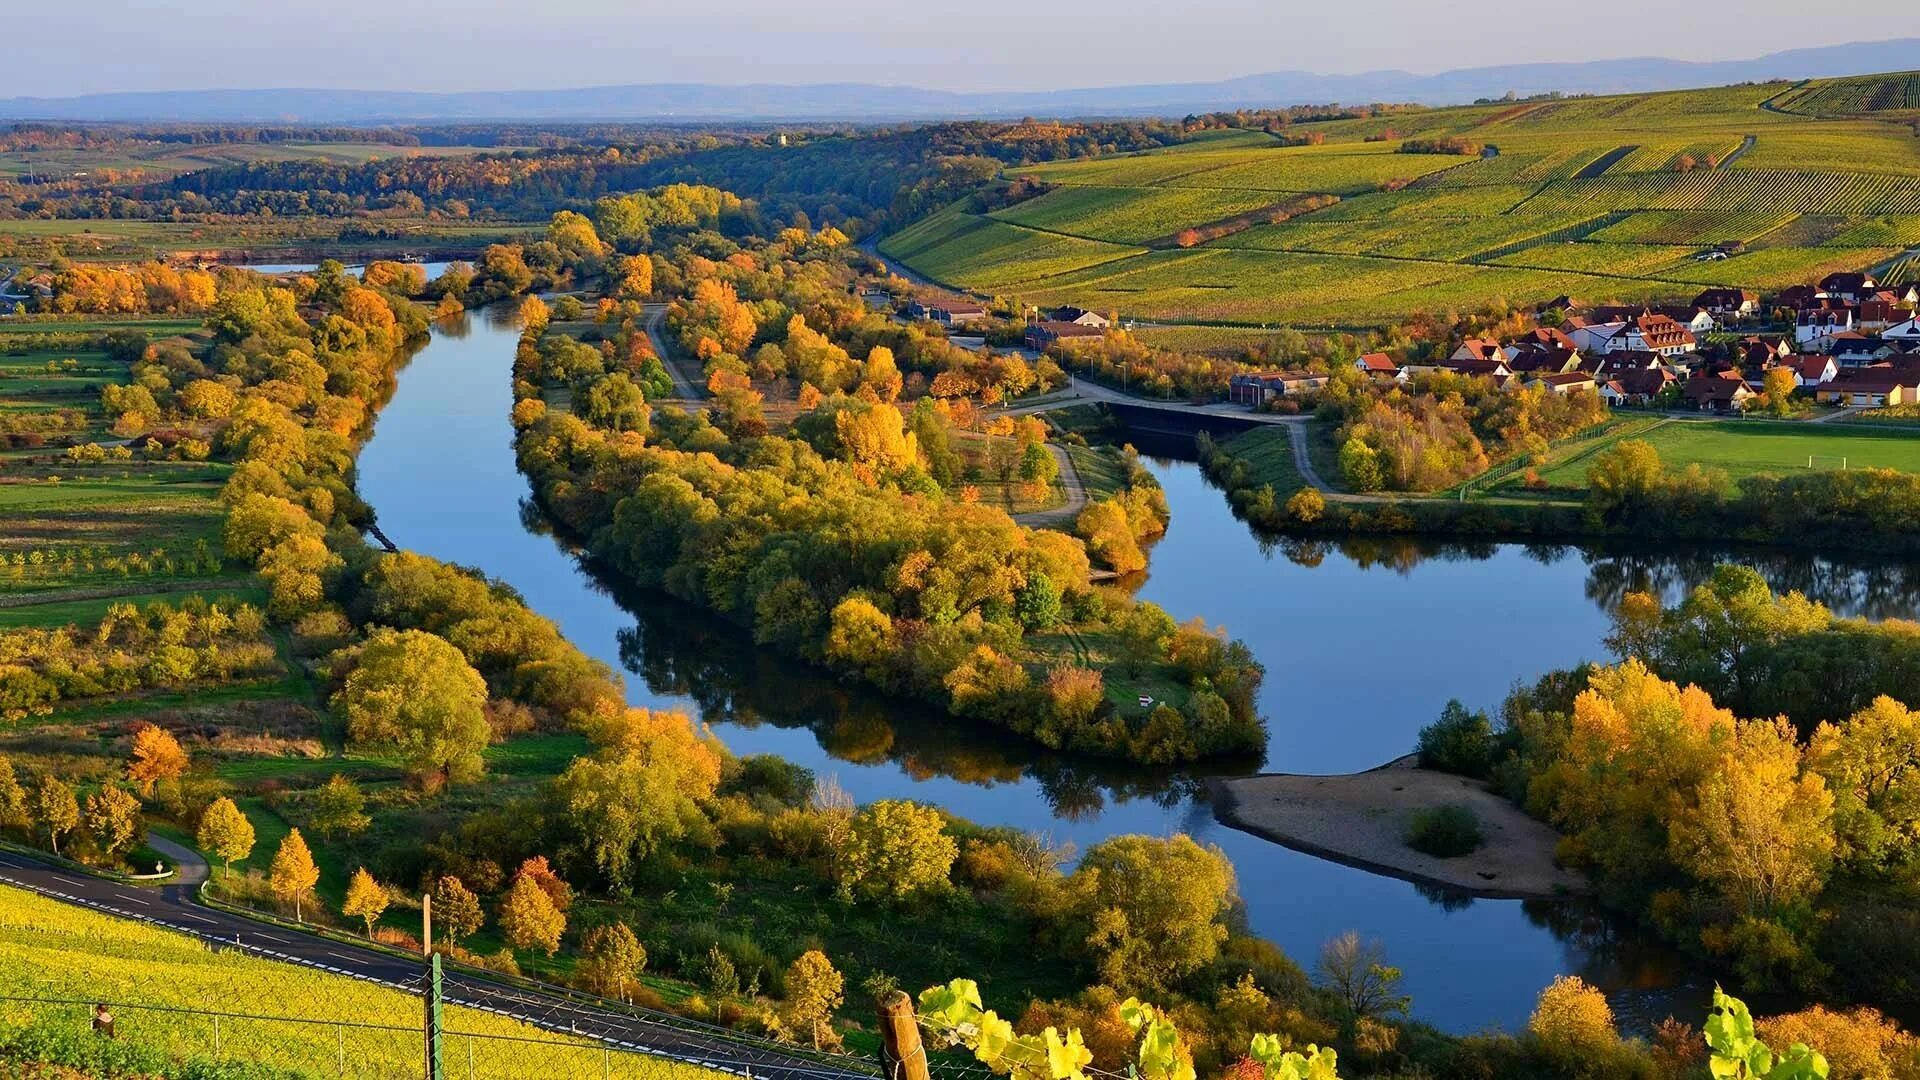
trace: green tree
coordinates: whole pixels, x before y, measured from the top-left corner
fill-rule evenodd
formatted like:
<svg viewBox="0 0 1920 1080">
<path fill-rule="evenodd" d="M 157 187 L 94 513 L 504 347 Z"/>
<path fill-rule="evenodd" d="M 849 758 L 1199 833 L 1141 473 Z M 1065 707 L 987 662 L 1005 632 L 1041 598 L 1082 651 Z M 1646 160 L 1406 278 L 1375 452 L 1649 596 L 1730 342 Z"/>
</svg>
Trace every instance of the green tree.
<svg viewBox="0 0 1920 1080">
<path fill-rule="evenodd" d="M 601 376 L 586 386 L 579 399 L 579 416 L 593 425 L 613 431 L 647 433 L 650 428 L 650 412 L 645 394 L 626 372 L 615 372 Z"/>
<path fill-rule="evenodd" d="M 108 785 L 87 796 L 85 807 L 85 824 L 100 854 L 110 860 L 131 849 L 141 833 L 141 804 L 134 796 L 116 785 Z"/>
<path fill-rule="evenodd" d="M 500 905 L 497 919 L 502 935 L 508 944 L 516 948 L 540 948 L 550 957 L 556 952 L 566 925 L 566 916 L 557 909 L 549 895 L 531 875 L 517 875 Z"/>
<path fill-rule="evenodd" d="M 1021 453 L 1019 475 L 1023 481 L 1030 484 L 1051 485 L 1058 479 L 1060 471 L 1056 459 L 1043 443 L 1027 443 Z"/>
<path fill-rule="evenodd" d="M 1368 492 L 1380 489 L 1384 483 L 1384 472 L 1380 462 L 1378 452 L 1358 437 L 1349 437 L 1339 451 L 1339 461 L 1346 484 L 1355 491 Z"/>
<path fill-rule="evenodd" d="M 1604 524 L 1616 524 L 1636 507 L 1661 490 L 1665 482 L 1665 473 L 1657 450 L 1645 440 L 1625 439 L 1598 455 L 1588 470 L 1587 512 Z"/>
<path fill-rule="evenodd" d="M 1234 898 L 1233 868 L 1218 848 L 1202 846 L 1183 834 L 1166 838 L 1123 834 L 1090 847 L 1070 881 L 1093 928 L 1088 939 L 1104 982 L 1123 991 L 1167 989 L 1213 962 L 1229 932 L 1225 920 Z"/>
<path fill-rule="evenodd" d="M 269 869 L 269 886 L 282 903 L 291 902 L 295 909 L 296 921 L 300 921 L 303 901 L 319 879 L 320 872 L 299 830 L 294 828 L 281 840 Z"/>
<path fill-rule="evenodd" d="M 616 922 L 595 927 L 588 932 L 583 943 L 579 972 L 588 987 L 596 992 L 622 1000 L 627 1000 L 628 992 L 644 970 L 648 960 L 646 951 L 631 929 L 625 923 Z"/>
<path fill-rule="evenodd" d="M 32 793 L 33 815 L 53 852 L 58 855 L 60 837 L 76 828 L 80 821 L 79 806 L 72 788 L 49 774 L 43 777 Z"/>
<path fill-rule="evenodd" d="M 785 982 L 787 1003 L 786 1022 L 790 1030 L 807 1039 L 815 1049 L 837 1049 L 842 1040 L 832 1026 L 833 1012 L 844 1003 L 844 977 L 818 949 L 805 952 L 792 963 L 786 973 Z"/>
<path fill-rule="evenodd" d="M 460 939 L 478 931 L 484 923 L 484 914 L 478 898 L 458 877 L 448 875 L 438 878 L 432 892 L 432 908 L 434 924 L 442 928 L 449 941 L 457 945 Z"/>
<path fill-rule="evenodd" d="M 380 885 L 364 867 L 360 867 L 350 879 L 341 913 L 347 917 L 364 919 L 367 937 L 372 937 L 374 923 L 379 919 L 389 905 L 390 897 L 386 889 Z"/>
<path fill-rule="evenodd" d="M 353 835 L 365 830 L 371 823 L 371 818 L 365 811 L 365 797 L 356 783 L 349 777 L 336 772 L 327 783 L 313 793 L 311 808 L 311 824 L 329 839 L 337 832 Z"/>
<path fill-rule="evenodd" d="M 483 772 L 481 754 L 492 736 L 483 711 L 487 696 L 486 684 L 457 648 L 438 636 L 421 630 L 382 629 L 369 636 L 343 686 L 333 697 L 333 706 L 346 722 L 349 736 L 358 746 L 387 746 L 399 749 L 416 775 L 458 783 L 473 780 Z"/>
<path fill-rule="evenodd" d="M 1884 694 L 1840 724 L 1822 723 L 1814 732 L 1807 751 L 1807 766 L 1822 777 L 1833 794 L 1838 858 L 1859 873 L 1890 873 L 1920 858 L 1920 713 Z"/>
<path fill-rule="evenodd" d="M 203 811 L 196 835 L 198 846 L 223 860 L 223 874 L 230 875 L 232 861 L 247 859 L 255 842 L 255 833 L 250 821 L 230 798 L 223 796 L 216 799 Z"/>
</svg>

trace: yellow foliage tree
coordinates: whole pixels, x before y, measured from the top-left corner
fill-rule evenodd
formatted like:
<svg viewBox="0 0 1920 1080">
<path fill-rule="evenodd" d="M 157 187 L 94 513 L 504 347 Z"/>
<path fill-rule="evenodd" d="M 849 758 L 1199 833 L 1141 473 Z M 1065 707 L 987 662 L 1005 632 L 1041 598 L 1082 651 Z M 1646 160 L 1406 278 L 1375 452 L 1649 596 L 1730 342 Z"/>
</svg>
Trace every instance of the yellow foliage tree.
<svg viewBox="0 0 1920 1080">
<path fill-rule="evenodd" d="M 160 781 L 180 777 L 185 771 L 189 762 L 188 754 L 168 730 L 146 722 L 134 731 L 127 772 L 128 778 L 137 785 L 143 798 L 152 796 L 155 785 Z"/>
<path fill-rule="evenodd" d="M 358 868 L 349 883 L 342 909 L 342 915 L 363 919 L 368 937 L 372 936 L 373 926 L 388 906 L 390 898 L 386 889 L 378 884 L 365 867 Z"/>
<path fill-rule="evenodd" d="M 303 900 L 318 881 L 320 873 L 299 830 L 291 829 L 281 842 L 271 863 L 269 874 L 270 889 L 283 901 L 294 904 L 296 921 L 300 920 Z"/>
<path fill-rule="evenodd" d="M 549 895 L 531 875 L 518 875 L 500 905 L 497 920 L 505 940 L 514 948 L 540 948 L 550 957 L 556 952 L 566 925 L 566 916 L 557 909 Z"/>
</svg>

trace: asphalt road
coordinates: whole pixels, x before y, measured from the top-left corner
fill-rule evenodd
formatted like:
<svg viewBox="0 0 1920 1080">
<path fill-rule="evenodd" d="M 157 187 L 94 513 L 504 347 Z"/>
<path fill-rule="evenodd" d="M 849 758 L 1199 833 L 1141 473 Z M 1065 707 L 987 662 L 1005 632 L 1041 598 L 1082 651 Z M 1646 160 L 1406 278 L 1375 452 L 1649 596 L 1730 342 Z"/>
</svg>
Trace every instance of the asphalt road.
<svg viewBox="0 0 1920 1080">
<path fill-rule="evenodd" d="M 397 988 L 416 985 L 426 969 L 422 962 L 254 920 L 197 904 L 193 885 L 133 886 L 45 863 L 11 851 L 0 851 L 0 881 L 77 905 L 194 934 L 213 944 Z M 514 1018 L 547 1030 L 598 1039 L 613 1047 L 644 1052 L 735 1074 L 770 1080 L 871 1080 L 878 1071 L 861 1071 L 852 1059 L 847 1064 L 811 1059 L 778 1046 L 678 1018 L 523 989 L 452 970 L 443 973 L 443 1000 Z"/>
</svg>

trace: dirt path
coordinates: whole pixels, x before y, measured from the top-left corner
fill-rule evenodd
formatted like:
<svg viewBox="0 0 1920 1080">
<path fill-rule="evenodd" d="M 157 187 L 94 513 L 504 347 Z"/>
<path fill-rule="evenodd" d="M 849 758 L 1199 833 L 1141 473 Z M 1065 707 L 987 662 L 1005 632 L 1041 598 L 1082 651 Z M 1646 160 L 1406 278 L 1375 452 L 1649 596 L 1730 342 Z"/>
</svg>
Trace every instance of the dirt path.
<svg viewBox="0 0 1920 1080">
<path fill-rule="evenodd" d="M 1071 458 L 1064 448 L 1048 443 L 1046 448 L 1054 457 L 1059 469 L 1059 481 L 1067 499 L 1063 506 L 1013 515 L 1015 521 L 1028 527 L 1041 527 L 1072 522 L 1086 505 L 1088 500 L 1084 485 Z"/>
</svg>

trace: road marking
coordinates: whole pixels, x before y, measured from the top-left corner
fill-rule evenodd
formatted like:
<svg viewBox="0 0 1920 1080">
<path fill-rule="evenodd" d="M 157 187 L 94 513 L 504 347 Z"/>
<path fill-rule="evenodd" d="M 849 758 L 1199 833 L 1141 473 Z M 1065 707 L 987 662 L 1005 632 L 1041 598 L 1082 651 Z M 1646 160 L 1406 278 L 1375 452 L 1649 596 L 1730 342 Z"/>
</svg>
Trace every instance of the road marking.
<svg viewBox="0 0 1920 1080">
<path fill-rule="evenodd" d="M 337 952 L 329 951 L 326 954 L 350 963 L 358 963 L 362 961 L 358 958 L 341 954 Z"/>
</svg>

